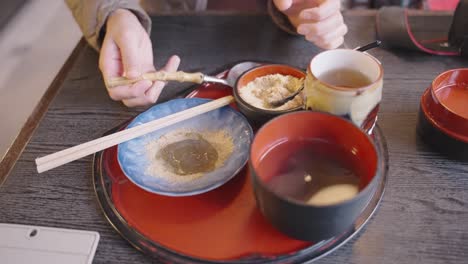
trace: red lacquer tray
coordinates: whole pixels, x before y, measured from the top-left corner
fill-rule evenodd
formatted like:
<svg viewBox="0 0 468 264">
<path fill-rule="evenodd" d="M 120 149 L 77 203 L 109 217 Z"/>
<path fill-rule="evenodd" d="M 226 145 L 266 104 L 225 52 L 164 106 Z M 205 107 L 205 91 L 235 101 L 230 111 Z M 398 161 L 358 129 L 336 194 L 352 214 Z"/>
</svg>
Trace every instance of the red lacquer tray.
<svg viewBox="0 0 468 264">
<path fill-rule="evenodd" d="M 352 228 L 339 236 L 315 243 L 305 242 L 292 239 L 276 231 L 262 216 L 256 205 L 247 169 L 243 170 L 229 182 L 219 188 L 203 194 L 187 197 L 170 197 L 153 194 L 139 188 L 126 178 L 117 162 L 117 146 L 96 154 L 94 158 L 94 181 L 97 198 L 109 222 L 122 236 L 136 248 L 164 262 L 171 263 L 301 263 L 313 260 L 325 255 L 343 244 L 361 229 L 374 212 L 382 197 L 386 181 L 388 158 L 386 144 L 378 125 L 373 134 L 376 144 L 383 157 L 384 173 L 378 177 L 380 182 L 375 194 Z M 187 97 L 216 98 L 231 94 L 230 88 L 215 84 L 204 84 L 195 88 Z M 124 128 L 126 123 L 107 132 L 111 133 Z M 226 75 L 226 71 L 217 75 L 221 77 Z"/>
</svg>

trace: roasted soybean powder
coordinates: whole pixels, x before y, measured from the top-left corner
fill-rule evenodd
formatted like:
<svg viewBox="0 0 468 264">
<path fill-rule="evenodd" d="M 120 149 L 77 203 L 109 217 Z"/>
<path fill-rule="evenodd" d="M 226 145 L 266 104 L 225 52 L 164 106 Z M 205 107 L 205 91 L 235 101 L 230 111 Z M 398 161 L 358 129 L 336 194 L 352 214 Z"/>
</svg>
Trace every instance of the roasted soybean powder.
<svg viewBox="0 0 468 264">
<path fill-rule="evenodd" d="M 241 98 L 251 105 L 261 109 L 272 110 L 286 110 L 295 108 L 303 105 L 303 97 L 299 94 L 285 104 L 278 107 L 273 107 L 270 103 L 275 101 L 280 100 L 290 95 L 295 92 L 303 86 L 304 80 L 303 78 L 298 78 L 289 75 L 275 74 L 271 74 L 259 77 L 258 77 L 239 90 Z"/>
</svg>

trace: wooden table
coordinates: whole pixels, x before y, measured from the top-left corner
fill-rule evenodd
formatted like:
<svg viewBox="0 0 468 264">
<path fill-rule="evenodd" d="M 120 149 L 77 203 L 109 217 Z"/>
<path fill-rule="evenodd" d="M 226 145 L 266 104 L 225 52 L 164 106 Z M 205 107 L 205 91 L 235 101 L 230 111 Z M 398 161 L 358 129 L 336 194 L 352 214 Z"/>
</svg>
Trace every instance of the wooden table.
<svg viewBox="0 0 468 264">
<path fill-rule="evenodd" d="M 380 207 L 364 229 L 348 243 L 316 263 L 466 263 L 468 258 L 468 164 L 450 160 L 432 151 L 417 138 L 415 131 L 420 96 L 437 74 L 449 69 L 467 66 L 467 61 L 456 58 L 430 56 L 421 53 L 378 49 L 371 52 L 383 63 L 385 71 L 383 100 L 378 121 L 388 141 L 390 166 L 387 189 Z M 129 109 L 109 99 L 97 67 L 98 54 L 82 41 L 75 50 L 21 133 L 0 169 L 0 177 L 8 172 L 8 164 L 15 164 L 0 190 L 0 222 L 39 225 L 99 231 L 101 237 L 94 263 L 145 263 L 153 261 L 132 247 L 115 232 L 100 210 L 92 186 L 92 157 L 88 157 L 42 174 L 37 174 L 34 162 L 35 158 L 99 137 L 107 130 L 139 113 L 142 109 Z M 266 60 L 289 64 L 304 68 L 318 50 L 301 38 L 288 35 L 276 28 L 265 14 L 240 14 L 208 15 L 195 15 L 154 17 L 152 37 L 155 49 L 156 65 L 160 66 L 171 54 L 179 54 L 182 58 L 181 70 L 190 71 L 215 72 L 227 64 L 242 60 Z M 349 13 L 346 18 L 350 27 L 347 43 L 350 47 L 371 41 L 374 36 L 374 13 Z M 185 89 L 187 85 L 169 84 L 160 100 L 166 100 Z M 424 21 L 437 28 L 439 17 Z M 21 146 L 27 143 L 23 153 Z"/>
</svg>

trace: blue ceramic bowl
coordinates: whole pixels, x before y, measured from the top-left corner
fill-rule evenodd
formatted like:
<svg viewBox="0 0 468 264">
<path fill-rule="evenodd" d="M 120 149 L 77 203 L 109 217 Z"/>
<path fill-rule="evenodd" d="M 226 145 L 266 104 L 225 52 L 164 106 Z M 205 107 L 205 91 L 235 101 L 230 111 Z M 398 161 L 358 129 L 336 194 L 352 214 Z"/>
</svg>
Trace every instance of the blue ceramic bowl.
<svg viewBox="0 0 468 264">
<path fill-rule="evenodd" d="M 250 146 L 253 136 L 253 130 L 243 115 L 228 106 L 220 108 L 145 135 L 118 145 L 118 161 L 125 175 L 136 185 L 150 192 L 168 196 L 188 196 L 203 193 L 221 186 L 235 176 L 245 165 L 248 159 Z M 153 164 L 146 150 L 149 143 L 159 139 L 162 135 L 179 130 L 189 130 L 194 132 L 213 131 L 223 130 L 232 138 L 233 150 L 231 154 L 221 166 L 212 171 L 188 181 L 178 181 L 168 180 L 168 177 L 160 177 L 151 174 L 155 173 L 147 168 Z M 191 98 L 176 99 L 157 105 L 138 115 L 127 127 L 130 128 L 210 101 L 209 99 Z"/>
</svg>

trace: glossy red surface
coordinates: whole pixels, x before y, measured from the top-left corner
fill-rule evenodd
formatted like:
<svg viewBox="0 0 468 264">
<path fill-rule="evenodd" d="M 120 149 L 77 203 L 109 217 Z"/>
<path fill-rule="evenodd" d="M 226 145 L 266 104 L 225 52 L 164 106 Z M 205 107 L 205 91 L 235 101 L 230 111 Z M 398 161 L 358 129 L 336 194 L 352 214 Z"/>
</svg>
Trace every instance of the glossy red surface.
<svg viewBox="0 0 468 264">
<path fill-rule="evenodd" d="M 292 239 L 282 234 L 272 227 L 262 215 L 256 205 L 250 180 L 246 169 L 242 170 L 235 178 L 223 186 L 212 191 L 199 195 L 184 197 L 170 197 L 153 194 L 139 188 L 128 180 L 122 172 L 118 164 L 116 156 L 116 147 L 105 152 L 104 161 L 104 169 L 113 180 L 112 191 L 112 198 L 116 208 L 132 228 L 159 244 L 180 254 L 201 259 L 214 260 L 230 260 L 255 255 L 272 257 L 285 254 L 293 254 L 297 251 L 311 246 L 310 243 Z M 192 92 L 189 96 L 194 97 L 215 98 L 224 96 L 230 93 L 230 89 L 226 87 L 206 87 Z"/>
<path fill-rule="evenodd" d="M 468 68 L 464 69 L 457 69 L 444 72 L 434 79 L 431 87 L 426 90 L 421 99 L 421 109 L 428 120 L 436 127 L 448 135 L 464 142 L 468 142 Z"/>
<path fill-rule="evenodd" d="M 191 92 L 187 97 L 190 98 L 196 97 L 207 98 L 220 98 L 225 96 L 232 95 L 232 88 L 228 86 L 221 84 L 213 83 L 211 84 L 202 84 L 200 89 L 197 89 Z M 234 102 L 229 105 L 234 109 L 238 110 L 237 106 L 235 102 Z"/>
<path fill-rule="evenodd" d="M 440 103 L 444 105 L 449 111 L 456 114 L 465 119 L 468 119 L 468 109 L 467 105 L 468 99 L 468 82 L 464 83 L 457 83 L 457 84 L 440 87 L 435 93 L 436 97 Z"/>
<path fill-rule="evenodd" d="M 290 144 L 291 148 L 285 149 L 275 157 L 269 157 L 271 166 L 267 167 L 263 166 L 259 166 L 266 155 L 274 152 L 270 151 L 286 141 L 295 142 L 307 139 L 319 139 L 339 146 L 343 153 L 335 153 L 341 157 L 345 157 L 351 162 L 355 172 L 361 179 L 361 188 L 363 188 L 372 180 L 376 173 L 378 157 L 370 138 L 357 127 L 350 122 L 335 116 L 318 112 L 303 111 L 283 115 L 276 118 L 263 126 L 256 135 L 252 144 L 250 156 L 250 162 L 257 175 L 265 181 L 270 180 L 264 177 L 272 176 L 270 171 L 277 171 L 282 166 L 281 162 L 286 157 L 291 155 L 301 146 L 297 144 Z"/>
</svg>

